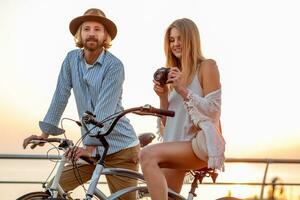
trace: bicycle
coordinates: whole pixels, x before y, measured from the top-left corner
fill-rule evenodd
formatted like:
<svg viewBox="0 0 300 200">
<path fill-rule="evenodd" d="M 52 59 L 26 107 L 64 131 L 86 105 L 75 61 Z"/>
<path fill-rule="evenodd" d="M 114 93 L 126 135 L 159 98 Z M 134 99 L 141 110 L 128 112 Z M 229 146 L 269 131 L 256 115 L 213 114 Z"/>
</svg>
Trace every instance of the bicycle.
<svg viewBox="0 0 300 200">
<path fill-rule="evenodd" d="M 100 159 L 96 161 L 89 158 L 80 158 L 91 164 L 97 164 L 89 184 L 88 190 L 86 194 L 86 199 L 92 199 L 93 196 L 101 200 L 110 200 L 119 198 L 121 196 L 130 192 L 137 192 L 139 200 L 147 196 L 148 192 L 146 186 L 138 186 L 125 188 L 110 195 L 111 196 L 106 196 L 100 189 L 96 187 L 101 175 L 116 175 L 136 179 L 145 185 L 143 175 L 135 171 L 119 168 L 104 168 L 104 162 L 109 146 L 105 138 L 113 129 L 120 118 L 126 114 L 131 113 L 142 115 L 167 116 L 174 116 L 174 112 L 157 109 L 149 105 L 138 107 L 128 109 L 115 114 L 100 122 L 98 122 L 93 118 L 95 117 L 92 113 L 88 112 L 85 113 L 80 122 L 75 121 L 76 123 L 85 127 L 87 132 L 91 131 L 87 129 L 86 124 L 93 124 L 94 126 L 103 127 L 103 124 L 109 120 L 113 120 L 109 127 L 104 134 L 98 133 L 100 134 L 94 136 L 100 140 L 104 147 L 104 152 Z M 60 160 L 51 186 L 47 186 L 43 185 L 46 191 L 31 192 L 20 197 L 16 200 L 43 199 L 68 199 L 68 193 L 65 192 L 59 184 L 59 180 L 61 176 L 64 167 L 67 162 L 67 160 L 63 154 Z M 31 149 L 35 148 L 39 144 L 48 142 L 51 143 L 59 143 L 58 149 L 65 150 L 73 146 L 73 141 L 63 138 L 49 138 L 42 140 L 32 140 L 30 143 L 32 144 Z M 155 135 L 151 133 L 140 134 L 139 137 L 141 147 L 145 146 L 155 138 Z M 65 131 L 57 127 L 53 127 L 56 131 L 55 135 L 63 134 Z"/>
<path fill-rule="evenodd" d="M 105 168 L 103 164 L 109 145 L 105 138 L 113 129 L 119 119 L 126 114 L 131 113 L 142 115 L 167 116 L 172 117 L 175 113 L 172 111 L 168 111 L 154 108 L 149 105 L 144 105 L 146 106 L 131 108 L 112 115 L 110 119 L 114 119 L 104 134 L 99 134 L 95 135 L 102 143 L 105 149 L 101 158 L 97 161 L 96 166 L 89 184 L 85 199 L 90 200 L 95 197 L 101 200 L 114 200 L 130 192 L 137 192 L 139 200 L 140 199 L 149 197 L 149 193 L 143 175 L 135 171 L 119 168 Z M 124 176 L 129 178 L 133 178 L 145 185 L 124 188 L 108 196 L 105 195 L 100 189 L 96 187 L 101 175 L 111 175 Z M 43 192 L 34 192 L 26 194 L 19 198 L 18 200 L 41 199 L 68 199 L 67 195 L 60 186 L 58 182 L 64 165 L 66 161 L 63 155 L 61 160 L 52 185 Z M 193 178 L 193 179 L 189 193 L 187 198 L 186 198 L 170 189 L 168 191 L 168 196 L 177 200 L 193 200 L 197 196 L 195 191 L 198 186 L 198 183 L 202 183 L 202 179 L 205 177 L 211 177 L 215 183 L 218 174 L 212 169 L 204 168 L 199 170 L 189 171 Z M 94 126 L 103 127 L 103 123 L 108 120 L 104 120 L 99 122 L 95 120 L 93 113 L 86 112 L 82 119 L 83 125 L 88 124 L 93 124 Z M 60 148 L 68 148 L 69 142 L 65 140 L 51 138 L 55 141 L 60 141 Z M 237 198 L 231 197 L 223 197 L 218 200 L 237 200 Z M 88 160 L 83 158 L 90 163 L 94 163 L 94 161 Z"/>
</svg>

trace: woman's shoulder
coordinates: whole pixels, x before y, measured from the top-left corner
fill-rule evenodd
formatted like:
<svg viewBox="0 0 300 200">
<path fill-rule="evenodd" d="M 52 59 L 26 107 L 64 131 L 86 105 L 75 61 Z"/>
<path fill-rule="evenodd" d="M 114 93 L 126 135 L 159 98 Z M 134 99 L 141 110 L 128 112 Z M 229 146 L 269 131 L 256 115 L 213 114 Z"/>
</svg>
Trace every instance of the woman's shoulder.
<svg viewBox="0 0 300 200">
<path fill-rule="evenodd" d="M 213 59 L 206 59 L 202 61 L 200 65 L 200 66 L 209 67 L 217 67 L 217 64 L 215 60 Z"/>
<path fill-rule="evenodd" d="M 205 95 L 215 90 L 215 89 L 220 87 L 220 77 L 218 68 L 215 60 L 211 59 L 206 59 L 201 62 L 200 69 L 198 75 L 198 79 L 200 80 L 200 84 L 203 89 L 203 91 L 204 95 Z"/>
<path fill-rule="evenodd" d="M 218 67 L 216 61 L 212 59 L 206 59 L 202 61 L 200 65 L 200 69 L 199 72 L 200 74 L 207 73 L 213 73 L 218 72 Z"/>
</svg>

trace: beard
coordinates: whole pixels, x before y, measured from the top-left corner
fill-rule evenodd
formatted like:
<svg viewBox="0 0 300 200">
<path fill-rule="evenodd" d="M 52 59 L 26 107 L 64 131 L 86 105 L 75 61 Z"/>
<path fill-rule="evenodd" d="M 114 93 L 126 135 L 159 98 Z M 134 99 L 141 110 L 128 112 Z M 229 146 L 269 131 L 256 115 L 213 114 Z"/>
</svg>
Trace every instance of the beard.
<svg viewBox="0 0 300 200">
<path fill-rule="evenodd" d="M 83 47 L 88 50 L 90 51 L 94 51 L 97 50 L 102 49 L 103 45 L 103 41 L 99 41 L 98 39 L 94 38 L 90 38 L 86 39 L 83 43 Z"/>
</svg>

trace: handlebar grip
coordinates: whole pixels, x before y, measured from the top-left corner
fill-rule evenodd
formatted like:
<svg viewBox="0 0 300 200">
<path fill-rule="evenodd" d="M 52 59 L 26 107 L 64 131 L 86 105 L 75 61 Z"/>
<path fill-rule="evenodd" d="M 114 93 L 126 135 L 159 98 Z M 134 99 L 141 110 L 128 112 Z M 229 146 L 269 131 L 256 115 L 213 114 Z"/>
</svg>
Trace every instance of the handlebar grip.
<svg viewBox="0 0 300 200">
<path fill-rule="evenodd" d="M 104 127 L 103 126 L 103 124 L 99 122 L 94 119 L 91 119 L 90 123 L 100 128 Z"/>
<path fill-rule="evenodd" d="M 38 146 L 43 146 L 45 143 L 50 142 L 50 143 L 53 142 L 57 142 L 59 143 L 63 140 L 59 138 L 45 138 L 43 139 L 34 139 L 29 142 L 30 145 L 31 143 L 30 148 L 32 149 L 36 148 Z"/>
<path fill-rule="evenodd" d="M 100 128 L 104 127 L 103 126 L 103 124 L 99 122 L 95 119 L 96 116 L 92 113 L 90 111 L 86 111 L 83 116 L 82 119 L 84 122 L 84 123 L 88 124 L 92 124 Z"/>
<path fill-rule="evenodd" d="M 152 107 L 150 110 L 150 111 L 159 115 L 167 116 L 172 117 L 176 116 L 175 115 L 175 112 L 173 111 L 167 110 L 159 109 Z"/>
<path fill-rule="evenodd" d="M 42 145 L 47 142 L 48 139 L 34 139 L 29 142 L 31 143 L 30 148 L 32 149 L 36 148 L 38 145 Z"/>
</svg>

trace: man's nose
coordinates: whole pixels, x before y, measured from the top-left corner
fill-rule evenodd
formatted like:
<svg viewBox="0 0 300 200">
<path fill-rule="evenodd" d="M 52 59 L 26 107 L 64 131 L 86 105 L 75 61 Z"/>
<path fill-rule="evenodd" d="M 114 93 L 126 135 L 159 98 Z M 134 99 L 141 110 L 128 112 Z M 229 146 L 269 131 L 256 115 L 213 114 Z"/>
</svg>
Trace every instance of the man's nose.
<svg viewBox="0 0 300 200">
<path fill-rule="evenodd" d="M 88 33 L 88 36 L 93 37 L 95 37 L 96 33 L 94 30 L 90 30 Z"/>
</svg>

